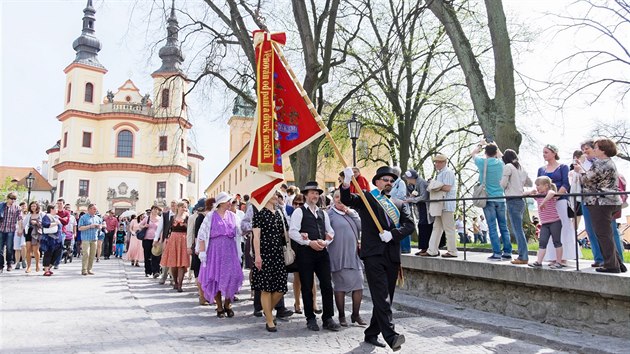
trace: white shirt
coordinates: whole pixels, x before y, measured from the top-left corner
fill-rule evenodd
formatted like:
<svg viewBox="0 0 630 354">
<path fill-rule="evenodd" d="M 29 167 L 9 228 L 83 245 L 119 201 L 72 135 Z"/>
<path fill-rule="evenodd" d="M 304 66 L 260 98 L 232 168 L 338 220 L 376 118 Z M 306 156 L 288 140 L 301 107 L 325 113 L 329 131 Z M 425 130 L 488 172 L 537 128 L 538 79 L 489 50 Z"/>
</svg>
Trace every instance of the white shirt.
<svg viewBox="0 0 630 354">
<path fill-rule="evenodd" d="M 311 240 L 308 239 L 304 240 L 300 232 L 303 216 L 303 208 L 298 208 L 294 210 L 291 216 L 290 222 L 289 233 L 289 237 L 296 242 L 301 245 L 308 246 Z M 328 234 L 334 238 L 334 232 L 330 224 L 329 218 L 327 213 L 323 212 L 326 234 Z M 313 213 L 313 210 L 310 206 L 306 205 L 308 209 L 312 212 L 317 219 L 319 207 L 315 206 L 315 210 Z M 331 240 L 324 240 L 328 246 L 332 241 Z"/>
</svg>

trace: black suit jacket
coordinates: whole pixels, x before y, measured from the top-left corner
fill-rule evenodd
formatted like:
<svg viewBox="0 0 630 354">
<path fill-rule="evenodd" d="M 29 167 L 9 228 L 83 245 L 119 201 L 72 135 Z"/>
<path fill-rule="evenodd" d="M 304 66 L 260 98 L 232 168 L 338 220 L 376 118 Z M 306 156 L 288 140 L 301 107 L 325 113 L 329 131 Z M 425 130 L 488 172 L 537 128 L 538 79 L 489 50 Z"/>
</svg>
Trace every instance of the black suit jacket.
<svg viewBox="0 0 630 354">
<path fill-rule="evenodd" d="M 341 202 L 346 205 L 358 211 L 361 219 L 362 234 L 361 235 L 361 247 L 360 256 L 362 259 L 370 256 L 389 254 L 389 258 L 396 263 L 400 263 L 400 241 L 411 234 L 415 227 L 410 215 L 410 211 L 407 205 L 397 200 L 393 200 L 400 212 L 400 227 L 397 228 L 391 221 L 389 227 L 385 211 L 374 197 L 368 192 L 365 193 L 369 206 L 370 205 L 383 229 L 391 232 L 393 238 L 390 242 L 386 243 L 381 240 L 376 225 L 359 195 L 351 193 L 349 188 L 345 189 L 341 186 L 340 190 Z"/>
</svg>

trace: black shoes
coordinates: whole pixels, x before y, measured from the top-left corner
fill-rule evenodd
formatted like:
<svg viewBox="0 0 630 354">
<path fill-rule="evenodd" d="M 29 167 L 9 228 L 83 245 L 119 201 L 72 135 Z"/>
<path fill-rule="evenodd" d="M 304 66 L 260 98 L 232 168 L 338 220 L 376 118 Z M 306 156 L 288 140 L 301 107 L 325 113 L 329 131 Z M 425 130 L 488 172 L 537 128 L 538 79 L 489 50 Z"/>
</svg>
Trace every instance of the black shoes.
<svg viewBox="0 0 630 354">
<path fill-rule="evenodd" d="M 330 319 L 325 320 L 323 324 L 323 328 L 327 330 L 334 331 L 339 331 L 341 327 L 340 325 L 335 322 L 332 318 L 328 318 Z"/>
<path fill-rule="evenodd" d="M 399 351 L 401 348 L 402 344 L 406 343 L 405 342 L 405 338 L 404 335 L 396 335 L 390 346 L 393 351 Z"/>
<path fill-rule="evenodd" d="M 291 316 L 295 313 L 294 312 L 286 308 L 284 308 L 276 311 L 276 317 L 279 318 L 286 318 Z"/>
<path fill-rule="evenodd" d="M 319 331 L 320 329 L 317 323 L 316 319 L 312 319 L 307 321 L 307 328 L 312 331 Z"/>
<path fill-rule="evenodd" d="M 253 315 L 256 317 L 261 317 L 263 316 L 263 312 L 261 311 L 254 311 Z"/>
<path fill-rule="evenodd" d="M 364 341 L 365 343 L 373 345 L 373 346 L 385 348 L 386 346 L 384 343 L 379 341 L 377 337 L 365 337 Z"/>
<path fill-rule="evenodd" d="M 265 323 L 266 330 L 269 332 L 277 332 L 277 327 L 275 326 L 271 327 L 266 324 Z"/>
</svg>

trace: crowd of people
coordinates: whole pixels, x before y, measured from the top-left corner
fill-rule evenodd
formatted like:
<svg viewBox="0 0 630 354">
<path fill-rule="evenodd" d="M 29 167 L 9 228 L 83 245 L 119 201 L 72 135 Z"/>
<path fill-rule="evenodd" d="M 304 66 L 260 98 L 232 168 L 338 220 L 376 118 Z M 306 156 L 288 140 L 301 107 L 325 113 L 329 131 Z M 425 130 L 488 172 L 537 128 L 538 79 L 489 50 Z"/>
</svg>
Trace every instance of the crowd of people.
<svg viewBox="0 0 630 354">
<path fill-rule="evenodd" d="M 617 172 L 611 157 L 616 155 L 616 146 L 608 138 L 584 142 L 570 166 L 559 163 L 558 148 L 552 145 L 543 147 L 544 164 L 532 183 L 514 150 L 501 151 L 495 144 L 482 141 L 470 153 L 479 171 L 479 179 L 488 197 L 481 216 L 472 218 L 473 240 L 469 238 L 461 216 L 456 218 L 457 177 L 448 166 L 448 157 L 443 154 L 434 155 L 435 177 L 425 180 L 414 170 L 405 171 L 387 166 L 378 169 L 370 184 L 357 168 L 346 168 L 339 176 L 340 186 L 327 195 L 315 182 L 309 182 L 301 189 L 284 185 L 259 209 L 247 197 L 220 192 L 215 198 L 201 198 L 192 208 L 187 200 L 173 200 L 168 208 L 153 206 L 138 215 L 115 216 L 113 210 L 101 215 L 94 204 L 78 214 L 61 198 L 43 210 L 38 202 L 16 204 L 17 195 L 10 193 L 0 207 L 0 250 L 8 249 L 0 258 L 0 269 L 23 269 L 30 274 L 35 258 L 35 271 L 51 277 L 63 260 L 81 257 L 83 276 L 94 275 L 94 263 L 110 259 L 112 255 L 136 267 L 143 263 L 145 277 L 157 279 L 160 284 L 170 283 L 175 291 L 182 292 L 185 275 L 191 271 L 197 283 L 200 305 L 214 304 L 218 318 L 234 318 L 233 304 L 243 285 L 245 269 L 249 269 L 255 317 L 264 317 L 266 331 L 277 332 L 277 320 L 303 313 L 308 331 L 320 331 L 316 315 L 321 314 L 322 329 L 334 331 L 348 325 L 344 298 L 351 296 L 350 322 L 366 327 L 364 341 L 376 346 L 400 349 L 405 340 L 392 323 L 391 306 L 399 273 L 401 254 L 411 253 L 411 234 L 418 234 L 418 257 L 458 258 L 457 242 L 491 242 L 490 262 L 506 260 L 540 269 L 547 260 L 551 269 L 567 267 L 567 260 L 575 258 L 573 217 L 583 217 L 598 271 L 610 273 L 625 272 L 621 242 L 614 223 L 625 199 L 615 194 L 602 194 L 623 190 L 626 182 Z M 523 229 L 524 199 L 533 197 L 538 205 L 540 229 L 537 261 L 529 262 L 527 240 Z M 360 314 L 365 273 L 373 304 L 371 320 L 366 323 Z M 294 310 L 286 309 L 283 296 L 289 291 L 289 273 L 295 298 Z M 565 196 L 572 190 L 586 193 L 581 199 Z M 517 240 L 518 256 L 513 258 L 511 235 Z M 378 341 L 381 333 L 387 344 Z"/>
<path fill-rule="evenodd" d="M 508 148 L 504 153 L 493 143 L 488 143 L 484 140 L 477 144 L 470 154 L 479 172 L 479 182 L 488 198 L 483 207 L 483 214 L 471 220 L 474 242 L 486 243 L 489 238 L 492 249 L 489 261 L 507 260 L 514 264 L 525 264 L 538 269 L 548 260 L 551 269 L 560 269 L 568 266 L 567 260 L 581 258 L 581 249 L 575 246 L 577 241 L 573 218 L 583 219 L 589 243 L 593 251 L 594 261 L 592 265 L 597 272 L 612 273 L 627 272 L 626 267 L 623 263 L 623 246 L 616 222 L 626 198 L 625 194 L 604 194 L 609 193 L 625 192 L 625 179 L 617 170 L 611 158 L 617 154 L 615 143 L 609 139 L 585 140 L 573 155 L 572 163 L 568 165 L 559 162 L 558 148 L 550 144 L 544 146 L 542 153 L 545 164 L 539 168 L 534 183 L 519 162 L 517 152 Z M 416 171 L 410 169 L 404 175 L 408 185 L 408 195 L 404 200 L 415 207 L 420 250 L 416 255 L 432 257 L 439 256 L 440 240 L 445 233 L 447 251 L 441 257 L 457 257 L 456 239 L 465 244 L 470 240 L 460 215 L 456 221 L 453 214 L 456 208 L 455 201 L 429 202 L 425 201 L 455 198 L 457 186 L 454 173 L 446 165 L 447 157 L 438 153 L 433 159 L 436 172 L 436 177 L 427 181 L 420 177 Z M 528 197 L 534 198 L 538 206 L 539 216 L 532 220 L 536 226 L 539 250 L 536 262 L 529 262 L 527 238 L 523 229 L 525 201 Z M 518 255 L 514 260 L 511 239 L 513 235 L 518 247 Z M 568 196 L 571 192 L 585 196 Z"/>
</svg>

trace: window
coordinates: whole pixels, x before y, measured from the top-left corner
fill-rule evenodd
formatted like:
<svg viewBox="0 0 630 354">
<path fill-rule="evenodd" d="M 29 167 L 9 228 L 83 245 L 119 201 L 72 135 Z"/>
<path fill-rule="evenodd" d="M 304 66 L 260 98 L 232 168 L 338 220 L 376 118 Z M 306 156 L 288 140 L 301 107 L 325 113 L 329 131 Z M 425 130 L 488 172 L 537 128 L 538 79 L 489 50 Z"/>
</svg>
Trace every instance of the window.
<svg viewBox="0 0 630 354">
<path fill-rule="evenodd" d="M 64 180 L 61 180 L 59 183 L 59 197 L 63 197 L 64 189 Z"/>
<path fill-rule="evenodd" d="M 63 148 L 66 148 L 67 146 L 67 144 L 68 132 L 64 132 L 63 139 Z"/>
<path fill-rule="evenodd" d="M 170 95 L 169 89 L 163 89 L 162 92 L 161 103 L 161 107 L 165 108 L 169 107 L 169 103 Z"/>
<path fill-rule="evenodd" d="M 90 132 L 83 132 L 82 145 L 82 147 L 89 148 L 91 148 L 92 133 Z"/>
<path fill-rule="evenodd" d="M 79 180 L 79 197 L 88 197 L 89 195 L 89 180 Z"/>
<path fill-rule="evenodd" d="M 93 102 L 93 84 L 91 83 L 87 83 L 85 86 L 85 99 L 84 97 L 85 102 Z"/>
<path fill-rule="evenodd" d="M 167 145 L 168 139 L 167 141 L 167 136 L 160 136 L 159 139 L 159 151 L 166 151 L 167 149 Z"/>
<path fill-rule="evenodd" d="M 157 182 L 156 198 L 166 198 L 166 182 Z"/>
<path fill-rule="evenodd" d="M 325 190 L 329 190 L 330 188 L 334 188 L 336 187 L 336 183 L 334 182 L 325 182 Z"/>
<path fill-rule="evenodd" d="M 133 134 L 128 130 L 123 130 L 118 133 L 117 138 L 117 148 L 116 157 L 132 157 L 133 151 Z"/>
<path fill-rule="evenodd" d="M 182 103 L 181 108 L 183 111 L 186 107 L 185 98 L 185 93 L 182 93 Z"/>
<path fill-rule="evenodd" d="M 67 103 L 69 103 L 71 99 L 71 87 L 72 87 L 71 83 L 68 84 L 67 93 Z"/>
<path fill-rule="evenodd" d="M 184 139 L 181 139 L 180 142 L 180 147 L 181 153 L 184 153 L 185 144 Z"/>
<path fill-rule="evenodd" d="M 180 183 L 179 188 L 180 186 L 179 191 L 179 199 L 183 199 L 183 195 L 184 185 Z"/>
<path fill-rule="evenodd" d="M 192 166 L 190 165 L 186 166 L 188 167 L 189 173 L 188 178 L 188 182 L 194 182 Z"/>
</svg>

